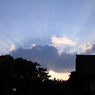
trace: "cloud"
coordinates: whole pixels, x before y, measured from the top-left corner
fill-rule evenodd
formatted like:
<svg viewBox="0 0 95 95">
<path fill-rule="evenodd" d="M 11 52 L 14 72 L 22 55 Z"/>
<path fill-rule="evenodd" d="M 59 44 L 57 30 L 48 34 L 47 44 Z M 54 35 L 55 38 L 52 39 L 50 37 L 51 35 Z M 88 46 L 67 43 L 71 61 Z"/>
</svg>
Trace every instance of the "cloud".
<svg viewBox="0 0 95 95">
<path fill-rule="evenodd" d="M 87 54 L 91 55 L 95 55 L 95 41 L 92 45 L 91 49 L 87 49 L 84 54 L 86 54 L 87 56 Z"/>
<path fill-rule="evenodd" d="M 35 44 L 31 44 L 32 47 L 35 47 L 37 45 Z"/>
<path fill-rule="evenodd" d="M 94 43 L 93 42 L 89 42 L 89 43 L 81 45 L 81 46 L 78 47 L 81 49 L 86 50 L 91 49 Z"/>
<path fill-rule="evenodd" d="M 67 80 L 69 77 L 70 73 L 58 73 L 51 70 L 49 71 L 49 75 L 51 75 L 50 79 L 53 79 L 57 77 L 57 79 L 62 79 Z"/>
<path fill-rule="evenodd" d="M 60 55 L 58 52 L 58 49 L 56 47 L 47 45 L 44 46 L 40 45 L 33 45 L 33 47 L 31 48 L 20 48 L 16 50 L 16 48 L 14 51 L 14 48 L 12 52 L 11 50 L 10 53 L 14 58 L 21 57 L 23 58 L 31 61 L 40 63 L 42 67 L 47 68 L 48 71 L 52 71 L 51 70 L 54 72 L 59 73 L 71 73 L 69 72 L 74 71 L 75 67 L 76 54 L 78 53 L 70 53 L 64 50 L 63 50 Z M 80 53 L 80 55 L 88 55 L 88 54 L 90 55 L 95 54 L 95 43 L 91 42 L 89 43 L 88 43 L 82 46 L 82 48 L 86 48 L 84 53 Z"/>
<path fill-rule="evenodd" d="M 80 47 L 86 51 L 84 52 L 79 54 L 82 55 L 95 55 L 95 42 L 89 42 L 89 43 L 83 45 Z"/>
<path fill-rule="evenodd" d="M 16 49 L 12 51 L 12 49 L 9 50 L 11 50 L 10 53 L 13 57 L 18 58 L 16 57 L 21 57 L 28 60 L 32 60 L 31 61 L 40 63 L 42 67 L 47 68 L 48 71 L 53 70 L 51 71 L 62 73 L 62 72 L 67 73 L 72 72 L 70 71 L 74 71 L 75 67 L 76 54 L 78 53 L 70 53 L 64 50 L 63 50 L 59 55 L 58 50 L 56 47 L 48 45 L 43 46 L 41 45 L 33 45 L 33 47 L 31 48 L 20 48 L 16 50 Z M 88 55 L 88 54 L 90 55 L 95 54 L 95 43 L 91 42 L 90 42 L 86 44 L 85 44 L 80 48 L 85 49 L 85 52 L 84 53 L 80 53 L 80 55 Z"/>
<path fill-rule="evenodd" d="M 37 45 L 29 49 L 20 48 L 14 51 L 11 51 L 10 53 L 13 57 L 17 58 L 15 57 L 21 57 L 25 59 L 30 60 L 34 62 L 37 62 L 41 64 L 41 66 L 47 68 L 48 70 L 52 70 L 56 72 L 72 72 L 70 71 L 74 70 L 75 66 L 74 68 L 75 64 L 75 58 L 76 54 L 66 53 L 68 52 L 62 52 L 59 56 L 58 49 L 54 48 L 56 47 L 45 45 L 46 46 Z"/>
<path fill-rule="evenodd" d="M 10 52 L 14 50 L 15 50 L 15 46 L 13 45 L 12 44 L 8 52 Z"/>
<path fill-rule="evenodd" d="M 55 45 L 59 46 L 63 44 L 70 45 L 70 46 L 74 46 L 78 43 L 77 42 L 70 40 L 68 37 L 64 36 L 61 38 L 59 38 L 55 36 L 54 36 L 52 37 L 51 38 L 51 42 Z"/>
</svg>

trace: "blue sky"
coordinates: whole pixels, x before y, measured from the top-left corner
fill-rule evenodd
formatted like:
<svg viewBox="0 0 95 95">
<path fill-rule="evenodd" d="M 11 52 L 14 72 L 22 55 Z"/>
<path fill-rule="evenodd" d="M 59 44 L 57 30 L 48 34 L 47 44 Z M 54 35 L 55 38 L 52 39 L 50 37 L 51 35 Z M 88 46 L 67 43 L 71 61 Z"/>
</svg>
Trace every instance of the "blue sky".
<svg viewBox="0 0 95 95">
<path fill-rule="evenodd" d="M 58 72 L 63 72 L 60 70 L 62 62 L 58 62 L 61 64 L 56 63 L 60 60 L 59 59 L 63 61 L 64 65 L 63 65 L 65 70 L 64 70 L 62 71 L 68 72 L 75 69 L 74 68 L 74 61 L 71 61 L 68 66 L 65 65 L 69 63 L 68 62 L 67 59 L 69 55 L 70 57 L 69 59 L 74 60 L 75 60 L 75 56 L 77 53 L 84 54 L 94 54 L 95 34 L 95 0 L 0 0 L 0 50 L 0 54 L 10 54 L 14 56 L 15 57 L 23 57 L 29 59 L 29 60 L 38 61 L 43 65 L 41 66 L 45 66 L 50 70 L 52 70 Z M 50 55 L 46 53 L 50 50 L 52 52 L 51 55 L 56 53 L 56 57 L 50 61 L 49 60 L 49 59 L 43 58 L 49 61 L 51 63 L 45 63 L 45 60 L 42 60 L 44 55 L 48 55 L 45 57 L 49 57 Z M 35 54 L 37 57 L 36 52 L 38 55 L 39 51 L 42 57 L 38 56 L 39 57 L 35 59 Z M 27 56 L 23 56 L 24 52 L 25 52 L 28 51 Z M 19 53 L 18 53 L 21 48 L 23 52 Z M 29 54 L 33 58 L 28 58 Z M 55 67 L 59 65 L 59 70 Z M 53 61 L 58 58 L 57 62 Z M 33 52 L 33 49 L 35 49 L 35 52 Z M 29 49 L 31 51 L 31 55 L 29 51 Z M 41 53 L 44 52 L 43 54 Z"/>
</svg>

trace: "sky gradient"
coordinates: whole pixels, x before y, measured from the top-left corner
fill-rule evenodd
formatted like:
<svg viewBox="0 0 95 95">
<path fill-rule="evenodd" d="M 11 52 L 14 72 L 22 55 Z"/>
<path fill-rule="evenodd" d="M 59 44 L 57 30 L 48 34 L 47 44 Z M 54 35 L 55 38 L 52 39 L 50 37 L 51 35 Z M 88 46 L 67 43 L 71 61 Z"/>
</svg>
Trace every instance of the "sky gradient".
<svg viewBox="0 0 95 95">
<path fill-rule="evenodd" d="M 39 62 L 43 68 L 44 67 L 45 67 L 50 71 L 58 73 L 63 73 L 68 74 L 75 69 L 75 62 L 76 54 L 95 54 L 95 0 L 0 0 L 0 55 L 5 54 L 10 54 L 14 57 L 22 57 L 28 60 L 35 61 Z"/>
</svg>

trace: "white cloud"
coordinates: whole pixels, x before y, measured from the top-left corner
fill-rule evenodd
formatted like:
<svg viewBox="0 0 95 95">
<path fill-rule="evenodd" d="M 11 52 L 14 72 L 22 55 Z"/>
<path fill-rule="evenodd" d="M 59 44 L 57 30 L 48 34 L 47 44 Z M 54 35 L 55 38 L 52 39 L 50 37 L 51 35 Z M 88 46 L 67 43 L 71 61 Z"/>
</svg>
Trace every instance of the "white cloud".
<svg viewBox="0 0 95 95">
<path fill-rule="evenodd" d="M 86 50 L 91 49 L 94 43 L 93 42 L 89 42 L 89 43 L 81 45 L 81 46 L 78 47 L 81 49 Z"/>
<path fill-rule="evenodd" d="M 38 44 L 31 44 L 32 47 L 34 47 Z"/>
<path fill-rule="evenodd" d="M 53 44 L 54 45 L 59 46 L 63 44 L 70 45 L 70 46 L 74 46 L 78 43 L 77 42 L 70 40 L 68 37 L 64 36 L 61 38 L 59 38 L 55 36 L 53 36 L 52 38 L 51 36 L 51 41 Z"/>
<path fill-rule="evenodd" d="M 12 44 L 9 50 L 10 53 L 12 51 L 15 50 L 15 46 L 13 45 Z"/>
<path fill-rule="evenodd" d="M 56 44 L 49 44 L 47 45 L 52 46 L 56 48 L 60 45 Z"/>
</svg>

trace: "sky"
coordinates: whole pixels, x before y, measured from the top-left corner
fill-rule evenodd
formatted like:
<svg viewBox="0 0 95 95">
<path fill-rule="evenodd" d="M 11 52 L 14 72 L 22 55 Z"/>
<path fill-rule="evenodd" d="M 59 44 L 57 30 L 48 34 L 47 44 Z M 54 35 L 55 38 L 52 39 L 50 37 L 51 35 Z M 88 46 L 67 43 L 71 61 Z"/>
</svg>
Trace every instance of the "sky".
<svg viewBox="0 0 95 95">
<path fill-rule="evenodd" d="M 48 68 L 47 69 L 49 73 L 54 77 L 66 80 L 69 76 L 70 72 L 75 70 L 75 64 L 76 54 L 81 54 L 85 55 L 89 54 L 90 55 L 95 54 L 95 0 L 0 0 L 0 55 L 11 54 L 14 58 L 21 57 L 31 61 L 40 63 L 42 67 Z"/>
</svg>

